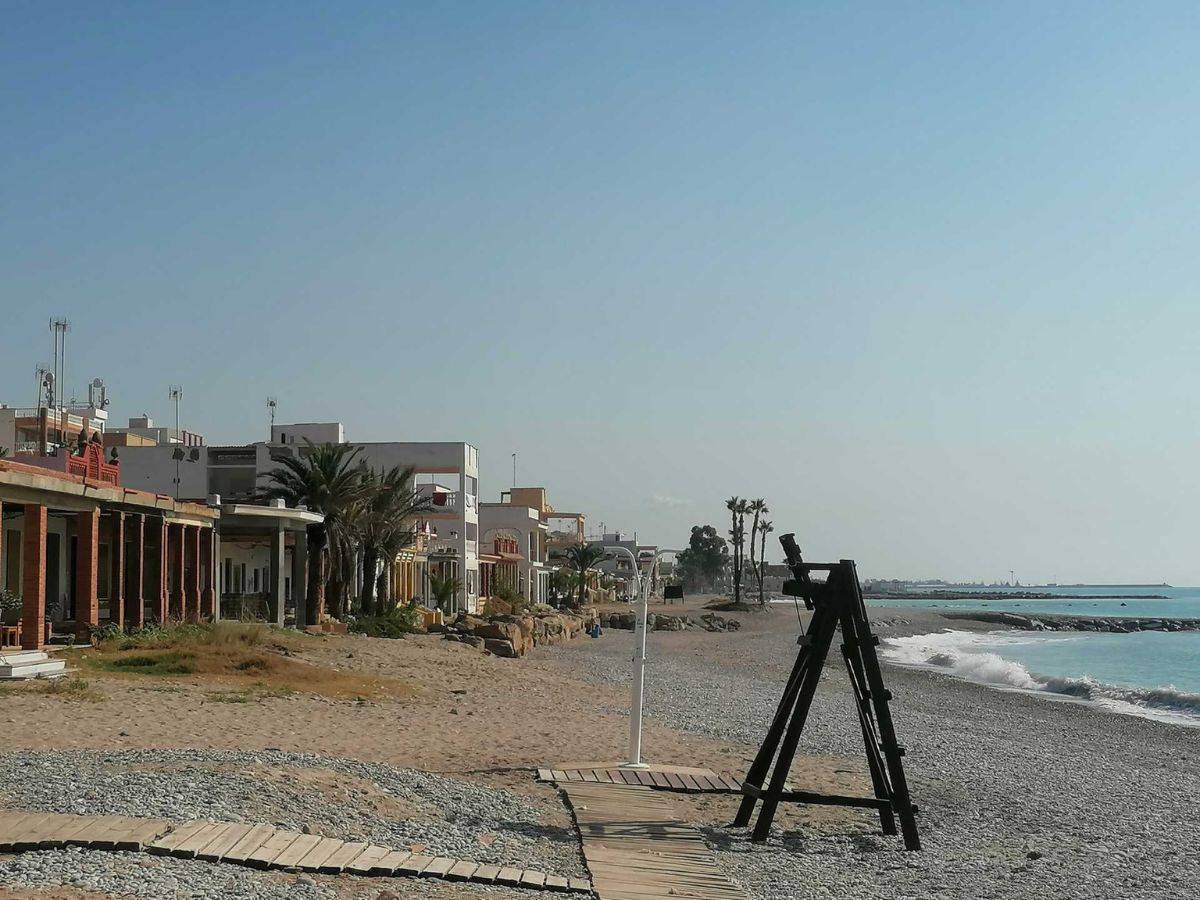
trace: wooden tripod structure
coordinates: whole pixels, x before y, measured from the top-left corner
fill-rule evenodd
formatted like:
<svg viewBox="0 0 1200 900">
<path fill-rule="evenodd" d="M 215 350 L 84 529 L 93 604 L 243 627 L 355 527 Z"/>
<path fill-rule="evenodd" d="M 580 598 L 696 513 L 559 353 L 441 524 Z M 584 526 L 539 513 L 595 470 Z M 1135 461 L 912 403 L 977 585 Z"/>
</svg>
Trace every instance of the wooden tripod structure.
<svg viewBox="0 0 1200 900">
<path fill-rule="evenodd" d="M 799 639 L 800 650 L 780 703 L 762 745 L 742 785 L 743 798 L 733 825 L 748 826 L 756 803 L 761 800 L 763 806 L 752 833 L 752 842 L 767 840 L 779 802 L 796 802 L 877 809 L 884 835 L 895 835 L 897 818 L 908 850 L 921 849 L 915 818 L 917 808 L 911 801 L 902 764 L 904 749 L 898 745 L 889 705 L 891 695 L 884 685 L 877 654 L 878 636 L 872 635 L 853 559 L 829 564 L 805 564 L 791 533 L 780 537 L 794 579 L 786 583 L 783 592 L 803 598 L 808 609 L 814 610 L 807 630 Z M 873 798 L 836 795 L 784 788 L 832 642 L 840 624 L 842 635 L 842 653 L 850 681 L 874 791 Z M 829 573 L 825 582 L 812 582 L 808 575 L 815 570 Z"/>
</svg>

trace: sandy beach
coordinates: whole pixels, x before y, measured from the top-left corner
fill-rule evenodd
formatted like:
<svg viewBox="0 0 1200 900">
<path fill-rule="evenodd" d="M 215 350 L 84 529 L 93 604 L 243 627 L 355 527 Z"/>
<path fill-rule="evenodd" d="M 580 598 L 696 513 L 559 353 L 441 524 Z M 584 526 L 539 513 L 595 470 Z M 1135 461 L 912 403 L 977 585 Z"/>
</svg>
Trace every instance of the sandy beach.
<svg viewBox="0 0 1200 900">
<path fill-rule="evenodd" d="M 102 698 L 86 703 L 9 687 L 0 694 L 5 753 L 0 755 L 0 804 L 51 811 L 196 816 L 308 826 L 324 833 L 422 845 L 482 861 L 536 862 L 550 871 L 584 874 L 571 819 L 554 787 L 534 783 L 530 768 L 583 759 L 620 759 L 626 747 L 631 633 L 609 630 L 599 640 L 581 639 L 514 660 L 500 659 L 432 635 L 393 641 L 344 636 L 307 641 L 296 658 L 313 664 L 407 683 L 404 696 L 364 700 L 293 694 L 228 703 L 229 687 L 196 678 L 88 677 Z M 1199 873 L 1200 822 L 1194 812 L 1200 757 L 1196 732 L 1062 702 L 958 682 L 937 674 L 885 667 L 926 849 L 908 854 L 863 811 L 786 806 L 768 845 L 750 845 L 745 832 L 728 828 L 736 803 L 732 796 L 675 797 L 682 819 L 700 825 L 726 873 L 753 898 L 831 897 L 1178 898 Z M 744 626 L 734 633 L 656 632 L 650 635 L 645 756 L 654 762 L 705 766 L 740 777 L 752 757 L 793 659 L 797 621 L 791 606 L 734 615 Z M 151 869 L 129 854 L 47 851 L 0 861 L 0 897 L 25 897 L 59 878 L 53 896 L 245 896 L 378 897 L 380 890 L 420 897 L 518 896 L 519 891 L 408 880 L 274 874 L 156 858 Z M 865 769 L 843 675 L 829 666 L 792 775 L 798 786 L 865 792 Z M 881 637 L 946 628 L 941 616 L 910 610 L 872 609 Z"/>
</svg>

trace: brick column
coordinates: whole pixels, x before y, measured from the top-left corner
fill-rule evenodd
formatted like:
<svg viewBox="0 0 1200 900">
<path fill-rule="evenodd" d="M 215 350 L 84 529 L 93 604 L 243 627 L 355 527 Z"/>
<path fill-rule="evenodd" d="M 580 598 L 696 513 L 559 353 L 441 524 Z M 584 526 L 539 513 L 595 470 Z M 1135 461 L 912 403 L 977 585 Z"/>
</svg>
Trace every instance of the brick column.
<svg viewBox="0 0 1200 900">
<path fill-rule="evenodd" d="M 145 566 L 145 514 L 135 514 L 130 522 L 129 531 L 131 540 L 130 557 L 131 567 L 130 576 L 125 587 L 125 595 L 123 617 L 126 627 L 130 629 L 140 629 L 144 627 L 144 588 Z"/>
<path fill-rule="evenodd" d="M 97 571 L 98 565 L 99 510 L 76 513 L 76 529 L 77 533 L 76 552 L 76 638 L 81 641 L 88 640 L 90 629 L 98 624 Z"/>
<path fill-rule="evenodd" d="M 168 542 L 168 562 L 169 570 L 174 573 L 173 581 L 169 582 L 170 596 L 169 614 L 171 618 L 181 621 L 186 621 L 186 601 L 185 590 L 186 554 L 185 527 L 181 524 L 167 524 Z"/>
<path fill-rule="evenodd" d="M 168 621 L 169 615 L 169 527 L 165 519 L 161 518 L 158 521 L 158 536 L 159 540 L 158 549 L 159 562 L 158 571 L 157 614 L 159 623 L 164 624 Z"/>
<path fill-rule="evenodd" d="M 110 579 L 109 620 L 123 629 L 125 625 L 125 513 L 118 511 L 110 513 Z"/>
<path fill-rule="evenodd" d="M 215 619 L 215 606 L 216 560 L 214 536 L 216 531 L 212 528 L 201 528 L 200 533 L 200 553 L 203 570 L 201 574 L 201 591 L 200 616 L 202 620 Z"/>
<path fill-rule="evenodd" d="M 201 528 L 197 526 L 187 526 L 185 530 L 187 555 L 191 566 L 187 586 L 188 621 L 197 623 L 200 619 L 201 589 L 201 545 L 200 534 Z"/>
<path fill-rule="evenodd" d="M 26 650 L 39 650 L 43 647 L 45 608 L 46 572 L 46 539 L 48 516 L 46 507 L 38 505 L 24 505 L 22 595 L 23 599 L 21 635 L 21 647 Z"/>
</svg>

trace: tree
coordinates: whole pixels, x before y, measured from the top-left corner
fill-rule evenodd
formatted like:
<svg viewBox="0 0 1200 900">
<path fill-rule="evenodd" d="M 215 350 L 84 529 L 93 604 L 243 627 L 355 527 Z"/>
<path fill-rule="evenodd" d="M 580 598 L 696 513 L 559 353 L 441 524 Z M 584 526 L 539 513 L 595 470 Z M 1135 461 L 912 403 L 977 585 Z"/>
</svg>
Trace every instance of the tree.
<svg viewBox="0 0 1200 900">
<path fill-rule="evenodd" d="M 760 606 L 765 606 L 764 584 L 766 561 L 766 541 L 767 535 L 773 531 L 773 523 L 765 519 L 759 523 L 758 530 L 761 543 L 757 576 L 759 591 L 759 600 Z"/>
<path fill-rule="evenodd" d="M 706 591 L 714 589 L 722 580 L 730 561 L 729 548 L 724 538 L 720 536 L 715 527 L 711 525 L 699 526 L 692 526 L 688 547 L 677 556 L 677 564 L 682 580 L 692 590 Z"/>
<path fill-rule="evenodd" d="M 756 562 L 756 545 L 758 538 L 759 525 L 761 516 L 769 512 L 764 498 L 758 498 L 750 502 L 749 508 L 753 513 L 750 547 L 750 560 L 752 573 L 759 585 L 761 596 L 762 576 L 760 569 L 761 560 Z"/>
<path fill-rule="evenodd" d="M 461 580 L 452 574 L 440 575 L 435 573 L 430 575 L 430 589 L 434 599 L 435 609 L 448 611 L 461 590 L 463 586 Z"/>
<path fill-rule="evenodd" d="M 735 603 L 740 603 L 743 573 L 745 537 L 744 520 L 750 508 L 747 500 L 733 496 L 726 501 L 726 505 L 731 514 L 731 523 L 730 542 L 733 548 L 733 586 Z"/>
<path fill-rule="evenodd" d="M 362 496 L 352 515 L 353 535 L 360 549 L 364 577 L 359 599 L 364 615 L 377 614 L 377 572 L 381 560 L 387 567 L 400 551 L 415 541 L 414 519 L 431 509 L 430 500 L 414 487 L 415 468 L 397 466 L 379 473 L 361 468 Z"/>
<path fill-rule="evenodd" d="M 256 491 L 257 498 L 266 500 L 283 499 L 289 507 L 303 506 L 324 516 L 324 522 L 308 526 L 308 566 L 306 599 L 306 620 L 310 625 L 319 622 L 324 606 L 326 571 L 326 553 L 331 537 L 338 543 L 345 541 L 344 520 L 360 499 L 363 489 L 359 468 L 354 463 L 360 449 L 344 444 L 328 444 L 316 445 L 307 440 L 298 457 L 282 456 L 276 460 L 280 466 L 260 476 L 268 481 Z"/>
<path fill-rule="evenodd" d="M 584 604 L 586 598 L 587 582 L 587 573 L 599 563 L 605 556 L 605 550 L 600 545 L 590 545 L 586 543 L 579 543 L 567 547 L 562 552 L 561 557 L 571 569 L 578 574 L 578 598 L 575 608 L 581 608 Z"/>
</svg>

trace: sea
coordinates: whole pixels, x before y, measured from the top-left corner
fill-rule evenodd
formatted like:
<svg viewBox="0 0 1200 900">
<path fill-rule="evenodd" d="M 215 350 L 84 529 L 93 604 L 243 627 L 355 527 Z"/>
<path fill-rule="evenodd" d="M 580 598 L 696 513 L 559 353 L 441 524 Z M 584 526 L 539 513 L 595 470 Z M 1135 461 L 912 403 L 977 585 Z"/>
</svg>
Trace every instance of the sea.
<svg viewBox="0 0 1200 900">
<path fill-rule="evenodd" d="M 1051 695 L 1055 698 L 1090 704 L 1112 711 L 1190 727 L 1200 727 L 1200 631 L 1111 633 L 1078 632 L 968 631 L 950 628 L 941 632 L 884 640 L 883 656 L 895 664 L 940 671 L 959 678 L 999 689 Z M 1056 613 L 1109 618 L 1134 617 L 1200 618 L 1200 587 L 1034 586 L 1020 589 L 1054 595 L 1049 599 L 868 600 L 868 606 L 925 609 L 937 612 L 979 610 L 1017 613 L 1029 616 Z M 1085 599 L 1082 595 L 1102 595 L 1105 599 Z M 980 593 L 1000 588 L 979 588 Z"/>
</svg>

